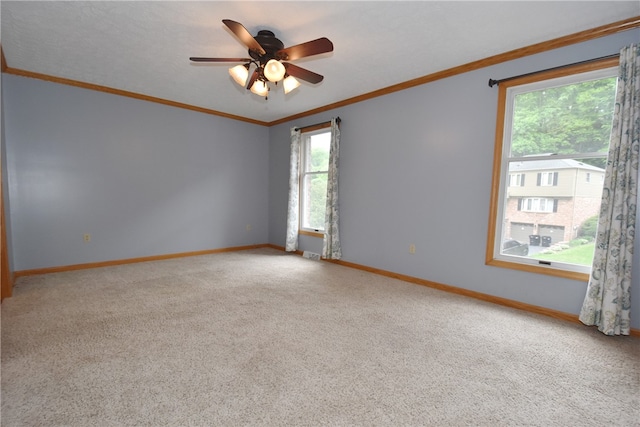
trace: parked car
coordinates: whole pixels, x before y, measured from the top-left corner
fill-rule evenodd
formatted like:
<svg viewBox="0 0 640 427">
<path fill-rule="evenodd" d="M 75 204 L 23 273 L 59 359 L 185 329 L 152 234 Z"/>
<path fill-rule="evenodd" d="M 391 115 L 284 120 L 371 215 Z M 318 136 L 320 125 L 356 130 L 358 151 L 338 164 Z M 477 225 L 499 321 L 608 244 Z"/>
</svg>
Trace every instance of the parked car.
<svg viewBox="0 0 640 427">
<path fill-rule="evenodd" d="M 511 239 L 503 242 L 502 253 L 508 255 L 527 256 L 529 252 L 529 245 L 526 243 L 522 243 L 516 240 Z"/>
</svg>

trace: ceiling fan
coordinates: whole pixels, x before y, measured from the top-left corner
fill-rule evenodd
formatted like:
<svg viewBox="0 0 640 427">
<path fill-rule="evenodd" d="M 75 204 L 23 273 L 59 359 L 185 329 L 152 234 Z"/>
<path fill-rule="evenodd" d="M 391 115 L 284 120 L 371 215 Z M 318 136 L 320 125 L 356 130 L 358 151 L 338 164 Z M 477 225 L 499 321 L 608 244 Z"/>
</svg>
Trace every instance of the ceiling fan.
<svg viewBox="0 0 640 427">
<path fill-rule="evenodd" d="M 287 62 L 306 57 L 333 51 L 333 43 L 326 37 L 285 48 L 283 43 L 270 30 L 260 30 L 256 36 L 252 36 L 242 24 L 225 18 L 222 22 L 229 28 L 248 49 L 249 58 L 225 58 L 189 57 L 192 62 L 240 62 L 245 63 L 229 69 L 229 73 L 239 85 L 244 86 L 253 93 L 267 98 L 269 90 L 268 82 L 277 83 L 282 80 L 285 94 L 301 85 L 298 79 L 315 84 L 323 81 L 323 76 L 303 68 Z M 249 73 L 252 63 L 256 67 L 249 78 Z"/>
</svg>

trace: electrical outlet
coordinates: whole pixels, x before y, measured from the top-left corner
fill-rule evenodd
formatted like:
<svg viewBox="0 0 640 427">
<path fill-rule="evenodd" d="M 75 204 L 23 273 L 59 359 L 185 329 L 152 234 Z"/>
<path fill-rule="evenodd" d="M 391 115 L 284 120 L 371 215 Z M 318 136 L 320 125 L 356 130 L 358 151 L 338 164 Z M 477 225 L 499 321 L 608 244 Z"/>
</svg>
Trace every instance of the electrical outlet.
<svg viewBox="0 0 640 427">
<path fill-rule="evenodd" d="M 251 231 L 252 227 L 249 223 L 247 226 L 246 224 L 246 229 L 247 233 L 249 231 Z"/>
<path fill-rule="evenodd" d="M 91 234 L 87 233 L 86 232 L 83 236 L 84 242 L 88 242 L 87 243 L 91 241 Z"/>
<path fill-rule="evenodd" d="M 416 249 L 414 244 L 411 244 L 409 247 L 409 253 L 411 254 L 415 254 Z"/>
</svg>

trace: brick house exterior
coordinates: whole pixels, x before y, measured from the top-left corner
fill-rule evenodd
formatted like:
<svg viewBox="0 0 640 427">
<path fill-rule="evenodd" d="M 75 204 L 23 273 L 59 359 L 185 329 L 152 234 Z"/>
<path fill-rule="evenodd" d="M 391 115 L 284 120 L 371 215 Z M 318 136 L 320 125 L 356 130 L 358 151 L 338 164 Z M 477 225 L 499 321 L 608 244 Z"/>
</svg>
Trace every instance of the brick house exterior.
<svg viewBox="0 0 640 427">
<path fill-rule="evenodd" d="M 505 227 L 503 228 L 505 239 L 513 239 L 535 245 L 547 246 L 554 243 L 571 241 L 577 237 L 578 229 L 585 220 L 599 214 L 599 210 L 604 179 L 604 169 L 571 159 L 552 159 L 510 163 L 505 212 Z"/>
</svg>

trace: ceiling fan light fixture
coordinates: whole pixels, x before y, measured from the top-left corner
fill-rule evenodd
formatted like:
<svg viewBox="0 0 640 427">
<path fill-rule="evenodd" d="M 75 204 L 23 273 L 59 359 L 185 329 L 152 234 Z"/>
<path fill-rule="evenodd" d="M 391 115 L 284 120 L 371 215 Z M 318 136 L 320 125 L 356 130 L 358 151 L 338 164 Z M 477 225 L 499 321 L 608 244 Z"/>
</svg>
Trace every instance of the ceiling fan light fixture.
<svg viewBox="0 0 640 427">
<path fill-rule="evenodd" d="M 324 37 L 287 47 L 269 30 L 259 30 L 255 37 L 240 23 L 229 19 L 223 19 L 223 24 L 247 47 L 249 57 L 240 58 L 190 57 L 191 61 L 198 63 L 203 62 L 231 62 L 243 64 L 228 69 L 229 73 L 236 83 L 248 89 L 253 93 L 267 98 L 270 90 L 269 83 L 276 83 L 283 81 L 285 95 L 300 86 L 298 79 L 313 84 L 321 83 L 323 76 L 291 63 L 291 61 L 333 51 L 333 44 L 328 38 Z M 251 64 L 255 65 L 253 72 L 250 76 Z"/>
<path fill-rule="evenodd" d="M 248 74 L 249 64 L 239 65 L 233 67 L 229 69 L 229 73 L 236 83 L 243 87 L 246 83 L 248 78 L 249 72 Z"/>
<path fill-rule="evenodd" d="M 270 59 L 264 67 L 264 75 L 269 81 L 273 82 L 277 82 L 283 79 L 286 71 L 284 65 L 279 61 L 274 59 Z"/>
<path fill-rule="evenodd" d="M 268 88 L 267 83 L 261 80 L 256 80 L 250 89 L 251 92 L 257 95 L 266 97 L 268 94 Z"/>
<path fill-rule="evenodd" d="M 284 93 L 287 94 L 293 90 L 300 86 L 300 82 L 292 76 L 288 76 L 284 79 L 283 83 Z"/>
</svg>

